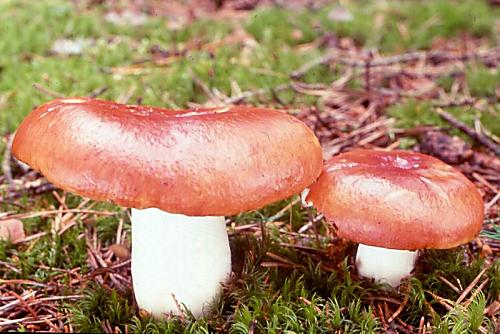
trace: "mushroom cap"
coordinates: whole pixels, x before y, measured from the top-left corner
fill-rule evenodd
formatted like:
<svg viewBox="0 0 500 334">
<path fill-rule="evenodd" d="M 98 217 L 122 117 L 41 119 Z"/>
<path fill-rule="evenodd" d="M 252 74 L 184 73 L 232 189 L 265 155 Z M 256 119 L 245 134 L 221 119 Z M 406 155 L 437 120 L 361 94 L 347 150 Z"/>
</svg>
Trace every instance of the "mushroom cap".
<svg viewBox="0 0 500 334">
<path fill-rule="evenodd" d="M 97 200 L 109 200 L 124 207 L 143 208 L 155 207 L 168 212 L 194 216 L 224 216 L 258 208 L 300 192 L 319 176 L 323 162 L 320 145 L 312 131 L 303 123 L 290 115 L 276 110 L 239 106 L 185 110 L 169 110 L 155 107 L 126 105 L 108 101 L 83 98 L 68 98 L 54 100 L 38 107 L 27 116 L 18 129 L 14 139 L 12 151 L 17 158 L 39 171 L 51 182 L 63 189 Z"/>
<path fill-rule="evenodd" d="M 354 150 L 334 157 L 325 163 L 322 173 L 317 181 L 311 186 L 307 199 L 331 221 L 337 226 L 340 237 L 364 244 L 379 247 L 404 250 L 435 248 L 440 249 L 451 248 L 467 242 L 479 233 L 484 218 L 482 197 L 474 184 L 458 171 L 440 160 L 423 154 L 401 151 Z"/>
</svg>

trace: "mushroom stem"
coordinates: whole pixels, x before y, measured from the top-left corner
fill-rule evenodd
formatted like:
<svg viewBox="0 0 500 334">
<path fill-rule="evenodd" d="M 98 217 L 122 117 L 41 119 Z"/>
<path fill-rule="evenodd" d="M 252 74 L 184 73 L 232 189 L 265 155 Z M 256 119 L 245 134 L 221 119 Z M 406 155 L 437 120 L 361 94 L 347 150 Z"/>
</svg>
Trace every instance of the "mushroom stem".
<svg viewBox="0 0 500 334">
<path fill-rule="evenodd" d="M 414 251 L 390 249 L 359 244 L 356 257 L 356 266 L 360 275 L 365 277 L 372 278 L 383 283 L 387 283 L 393 287 L 397 287 L 402 279 L 409 276 L 414 267 L 415 262 L 418 255 L 418 251 Z"/>
<path fill-rule="evenodd" d="M 221 290 L 221 283 L 229 276 L 231 269 L 231 257 L 224 217 L 199 217 L 168 213 L 158 209 L 152 208 L 142 210 L 132 209 L 131 217 L 132 225 L 132 258 L 131 267 L 135 297 L 139 307 L 150 313 L 156 318 L 164 318 L 168 313 L 179 314 L 187 308 L 195 317 L 206 315 L 212 302 L 217 296 Z"/>
</svg>

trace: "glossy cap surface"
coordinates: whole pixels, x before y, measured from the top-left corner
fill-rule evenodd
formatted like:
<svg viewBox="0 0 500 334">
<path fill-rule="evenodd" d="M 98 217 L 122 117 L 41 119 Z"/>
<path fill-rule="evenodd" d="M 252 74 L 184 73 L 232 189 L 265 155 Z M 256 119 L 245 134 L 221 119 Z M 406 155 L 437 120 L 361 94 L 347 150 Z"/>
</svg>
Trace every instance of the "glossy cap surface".
<svg viewBox="0 0 500 334">
<path fill-rule="evenodd" d="M 98 200 L 110 200 L 122 206 L 140 208 L 155 207 L 168 212 L 196 216 L 218 216 L 235 214 L 243 211 L 255 209 L 298 193 L 314 181 L 322 170 L 322 155 L 318 140 L 310 129 L 296 118 L 277 110 L 238 106 L 206 109 L 170 110 L 154 107 L 125 105 L 107 101 L 82 98 L 68 98 L 51 101 L 37 108 L 25 119 L 16 132 L 13 144 L 13 152 L 16 157 L 42 173 L 49 181 L 66 190 Z"/>
<path fill-rule="evenodd" d="M 430 248 L 451 248 L 469 241 L 479 233 L 484 218 L 482 197 L 474 184 L 458 171 L 440 160 L 427 155 L 403 151 L 354 150 L 350 152 L 338 155 L 327 161 L 319 178 L 311 187 L 307 199 L 332 222 L 338 227 L 338 236 L 363 244 L 379 247 L 406 250 L 412 250 Z"/>
</svg>

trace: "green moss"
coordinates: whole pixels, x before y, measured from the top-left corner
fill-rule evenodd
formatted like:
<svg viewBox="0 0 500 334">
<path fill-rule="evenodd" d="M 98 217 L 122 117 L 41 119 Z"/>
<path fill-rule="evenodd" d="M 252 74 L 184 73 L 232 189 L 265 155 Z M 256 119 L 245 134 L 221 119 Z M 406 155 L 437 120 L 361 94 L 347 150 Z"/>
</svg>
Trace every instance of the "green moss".
<svg viewBox="0 0 500 334">
<path fill-rule="evenodd" d="M 323 12 L 321 21 L 325 29 L 332 31 L 342 36 L 347 36 L 351 37 L 360 44 L 365 44 L 386 51 L 398 51 L 410 48 L 414 49 L 429 48 L 434 40 L 438 38 L 459 38 L 462 33 L 466 32 L 475 36 L 485 36 L 494 39 L 494 22 L 499 13 L 498 9 L 489 7 L 487 3 L 470 0 L 460 2 L 439 0 L 441 1 L 413 1 L 399 2 L 395 1 L 381 2 L 347 2 L 346 6 L 352 15 L 352 20 L 345 22 L 332 21 L 328 16 L 328 11 Z"/>
<path fill-rule="evenodd" d="M 93 333 L 104 333 L 103 320 L 106 320 L 112 328 L 118 327 L 122 333 L 126 331 L 124 327 L 133 318 L 137 311 L 131 302 L 132 295 L 121 296 L 115 291 L 110 291 L 97 285 L 92 284 L 84 292 L 84 297 L 73 306 L 67 306 L 73 314 L 72 321 L 80 332 Z"/>
<path fill-rule="evenodd" d="M 268 89 L 291 82 L 289 74 L 309 61 L 323 55 L 328 50 L 311 43 L 326 33 L 336 37 L 351 37 L 357 44 L 387 52 L 429 47 L 436 38 L 459 38 L 464 33 L 483 37 L 493 45 L 496 40 L 493 29 L 498 10 L 488 6 L 486 1 L 428 1 L 342 2 L 354 18 L 348 22 L 331 21 L 329 14 L 334 6 L 310 10 L 293 11 L 280 8 L 259 8 L 244 22 L 235 23 L 218 20 L 199 20 L 184 28 L 170 30 L 160 18 L 151 18 L 141 27 L 115 26 L 105 21 L 103 7 L 95 6 L 88 9 L 76 9 L 71 3 L 58 0 L 30 1 L 0 1 L 0 134 L 13 131 L 33 107 L 52 98 L 31 86 L 36 83 L 64 95 L 87 95 L 99 88 L 107 88 L 100 97 L 114 100 L 129 97 L 128 101 L 175 108 L 185 107 L 190 102 L 205 103 L 208 97 L 193 81 L 192 73 L 210 88 L 229 96 L 235 81 L 241 90 Z M 374 296 L 388 296 L 402 301 L 405 291 L 386 290 L 358 277 L 351 266 L 355 245 L 342 246 L 319 224 L 319 241 L 314 234 L 297 236 L 299 229 L 308 222 L 308 213 L 296 203 L 274 220 L 280 224 L 267 224 L 264 239 L 256 239 L 254 234 L 240 231 L 231 238 L 234 279 L 225 286 L 223 296 L 213 304 L 213 315 L 196 320 L 189 316 L 162 321 L 139 317 L 131 292 L 120 293 L 94 285 L 83 287 L 84 299 L 64 306 L 71 315 L 69 321 L 77 331 L 102 332 L 106 323 L 122 332 L 147 333 L 243 333 L 328 332 L 365 333 L 380 332 L 382 325 L 375 312 Z M 440 306 L 429 292 L 456 301 L 458 294 L 441 280 L 440 276 L 463 286 L 469 285 L 486 264 L 475 255 L 467 259 L 460 248 L 446 251 L 428 251 L 420 261 L 416 275 L 408 281 L 409 300 L 400 318 L 417 329 L 422 316 L 430 322 L 436 332 L 474 332 L 480 326 L 491 329 L 492 321 L 482 315 L 485 307 L 498 298 L 500 289 L 499 260 L 484 273 L 490 281 L 465 309 L 458 307 L 449 311 Z M 56 277 L 59 284 L 68 287 L 68 294 L 79 293 L 69 288 L 69 275 L 55 268 L 70 269 L 80 267 L 82 273 L 88 272 L 86 240 L 80 236 L 89 228 L 94 229 L 103 247 L 114 242 L 119 221 L 123 219 L 125 232 L 131 229 L 126 213 L 114 205 L 99 202 L 92 209 L 118 212 L 116 216 L 106 217 L 97 216 L 84 222 L 80 220 L 60 237 L 50 232 L 54 217 L 37 217 L 22 220 L 27 234 L 48 233 L 29 243 L 16 245 L 0 240 L 0 278 L 6 279 L 20 278 L 48 282 Z M 388 114 L 397 119 L 397 126 L 408 128 L 420 125 L 448 126 L 432 109 L 431 103 L 411 99 L 387 108 Z M 498 70 L 472 64 L 467 68 L 466 81 L 474 98 L 493 99 L 499 81 Z M 286 89 L 276 94 L 279 100 L 271 92 L 246 100 L 248 104 L 285 105 L 292 108 L 315 105 L 317 98 Z M 500 135 L 497 104 L 480 111 L 463 107 L 446 110 L 471 126 L 476 116 L 491 132 Z M 290 203 L 289 199 L 231 218 L 238 225 L 267 222 Z M 18 200 L 26 209 L 0 202 L 0 210 L 19 212 L 40 211 L 58 205 L 54 197 L 49 194 L 35 197 L 23 196 Z M 50 53 L 51 45 L 57 38 L 91 38 L 91 44 L 80 55 L 63 56 Z M 345 73 L 345 66 L 324 66 L 315 67 L 301 78 L 304 82 L 329 84 Z M 184 57 L 163 58 L 161 64 L 154 62 L 151 53 L 153 47 L 168 51 L 188 49 Z M 223 39 L 237 29 L 239 23 L 256 41 L 244 40 L 231 44 Z M 270 266 L 269 252 L 294 263 L 295 267 Z M 66 204 L 73 209 L 81 203 L 81 197 L 67 194 Z M 347 88 L 360 90 L 363 81 L 355 77 L 347 83 Z M 443 77 L 437 83 L 448 91 L 453 83 L 452 77 Z M 414 145 L 415 139 L 404 138 L 400 147 L 407 148 Z M 494 230 L 483 233 L 487 237 L 496 237 L 498 233 Z M 206 47 L 206 43 L 220 43 L 217 48 Z M 309 247 L 314 250 L 297 250 L 297 246 Z M 433 307 L 437 314 L 433 317 L 429 307 Z M 0 153 L 6 144 L 0 140 Z"/>
<path fill-rule="evenodd" d="M 272 46 L 301 44 L 310 42 L 322 33 L 332 32 L 341 37 L 349 37 L 359 44 L 366 45 L 385 51 L 400 51 L 404 49 L 416 49 L 429 48 L 437 38 L 461 38 L 461 34 L 467 33 L 477 37 L 483 36 L 494 39 L 494 29 L 495 19 L 500 13 L 499 9 L 490 7 L 486 2 L 479 2 L 471 0 L 458 2 L 441 0 L 439 1 L 373 2 L 363 1 L 359 2 L 349 1 L 342 3 L 353 18 L 346 21 L 333 20 L 330 16 L 332 11 L 338 10 L 337 6 L 330 6 L 324 7 L 317 11 L 293 11 L 277 8 L 265 8 L 254 12 L 246 27 L 247 31 L 263 44 Z"/>
<path fill-rule="evenodd" d="M 487 68 L 484 66 L 479 65 L 475 66 L 468 66 L 466 74 L 466 78 L 470 91 L 473 96 L 482 97 L 490 97 L 494 98 L 496 94 L 495 90 L 500 86 L 500 71 L 496 68 Z"/>
<path fill-rule="evenodd" d="M 404 128 L 411 128 L 424 125 L 432 125 L 444 128 L 451 128 L 450 124 L 440 118 L 440 116 L 431 109 L 435 108 L 428 102 L 417 101 L 413 99 L 409 99 L 401 103 L 392 106 L 387 109 L 387 113 L 397 120 L 396 126 Z M 498 136 L 500 133 L 500 125 L 494 120 L 498 119 L 499 110 L 496 106 L 493 110 L 483 111 L 468 107 L 452 107 L 445 110 L 461 121 L 474 128 L 474 120 L 478 117 L 487 130 Z M 458 130 L 453 129 L 451 133 L 464 136 Z"/>
<path fill-rule="evenodd" d="M 315 24 L 313 16 L 305 11 L 299 13 L 278 8 L 266 8 L 258 10 L 253 13 L 246 26 L 247 31 L 255 37 L 261 43 L 274 46 L 280 45 L 295 45 L 310 42 L 319 35 L 317 30 L 314 29 Z"/>
</svg>

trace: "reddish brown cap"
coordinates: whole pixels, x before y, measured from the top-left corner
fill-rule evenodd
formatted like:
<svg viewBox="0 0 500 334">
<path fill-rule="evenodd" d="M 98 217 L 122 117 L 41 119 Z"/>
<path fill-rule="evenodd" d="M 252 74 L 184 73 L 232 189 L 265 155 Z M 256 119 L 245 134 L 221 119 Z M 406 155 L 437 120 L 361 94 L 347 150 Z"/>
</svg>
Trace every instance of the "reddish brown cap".
<svg viewBox="0 0 500 334">
<path fill-rule="evenodd" d="M 314 181 L 321 171 L 322 157 L 320 145 L 314 134 L 304 123 L 285 113 L 270 109 L 235 106 L 221 108 L 182 110 L 170 110 L 145 106 L 130 106 L 107 101 L 82 98 L 57 99 L 38 107 L 25 119 L 18 129 L 13 142 L 13 153 L 19 159 L 44 174 L 49 181 L 62 188 L 98 200 L 110 200 L 122 206 L 138 208 L 156 207 L 168 212 L 196 216 L 218 216 L 235 214 L 243 211 L 255 209 L 298 193 Z"/>
<path fill-rule="evenodd" d="M 479 233 L 483 220 L 483 200 L 477 188 L 462 174 L 452 167 L 433 157 L 411 152 L 397 151 L 356 150 L 333 157 L 326 163 L 318 180 L 311 187 L 307 198 L 337 226 L 339 236 L 363 244 L 379 247 L 406 250 L 433 248 L 451 248 L 467 242 Z"/>
</svg>

